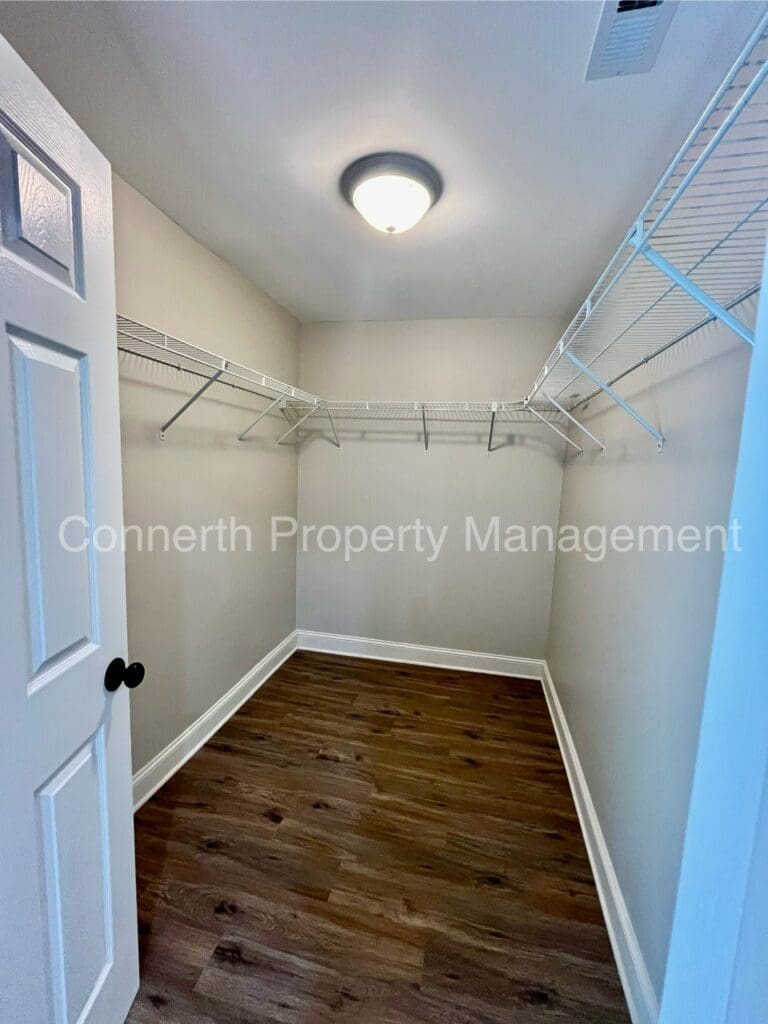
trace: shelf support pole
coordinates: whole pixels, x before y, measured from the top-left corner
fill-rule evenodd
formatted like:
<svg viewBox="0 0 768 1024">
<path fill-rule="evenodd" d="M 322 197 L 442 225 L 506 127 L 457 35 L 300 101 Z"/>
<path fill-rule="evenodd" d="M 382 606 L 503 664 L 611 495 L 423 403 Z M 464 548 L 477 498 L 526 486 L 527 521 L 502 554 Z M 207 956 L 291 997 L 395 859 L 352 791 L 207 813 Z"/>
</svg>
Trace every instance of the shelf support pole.
<svg viewBox="0 0 768 1024">
<path fill-rule="evenodd" d="M 429 437 L 427 428 L 425 408 L 422 403 L 421 411 L 422 415 L 423 435 L 424 445 L 425 451 L 428 451 L 429 443 Z"/>
<path fill-rule="evenodd" d="M 582 374 L 583 373 L 617 404 L 622 408 L 656 439 L 658 450 L 662 452 L 665 441 L 665 437 L 647 421 L 611 387 L 597 376 L 591 368 L 587 366 L 568 350 L 564 353 Z"/>
<path fill-rule="evenodd" d="M 167 430 L 179 419 L 179 417 L 185 412 L 219 379 L 226 370 L 226 361 L 224 361 L 222 367 L 213 374 L 181 407 L 160 429 L 160 438 L 164 441 Z"/>
<path fill-rule="evenodd" d="M 254 427 L 266 416 L 284 399 L 285 395 L 281 394 L 276 397 L 238 437 L 237 440 L 238 443 L 244 441 L 247 436 Z"/>
<path fill-rule="evenodd" d="M 298 420 L 282 435 L 276 440 L 275 445 L 281 445 L 283 441 L 303 424 L 306 419 L 307 419 L 317 411 L 317 406 L 314 406 Z"/>
<path fill-rule="evenodd" d="M 741 323 L 739 319 L 717 302 L 675 266 L 649 245 L 636 244 L 644 257 L 678 286 L 734 332 L 743 340 L 749 344 L 754 345 L 753 333 Z"/>
<path fill-rule="evenodd" d="M 600 449 L 603 454 L 605 451 L 605 445 L 594 435 L 574 416 L 552 397 L 544 393 L 545 399 L 557 410 L 563 415 L 580 430 L 590 438 Z"/>
<path fill-rule="evenodd" d="M 333 418 L 330 411 L 326 403 L 325 410 L 328 417 L 332 432 L 333 432 L 334 442 L 337 448 L 341 450 L 341 447 Z"/>
<path fill-rule="evenodd" d="M 487 450 L 490 454 L 492 451 L 492 447 L 494 428 L 497 409 L 496 407 L 496 403 L 492 406 L 490 425 Z"/>
<path fill-rule="evenodd" d="M 530 412 L 540 420 L 566 442 L 577 450 L 578 454 L 583 454 L 583 449 L 555 425 L 544 417 L 544 416 L 531 406 L 528 406 L 528 411 Z"/>
</svg>

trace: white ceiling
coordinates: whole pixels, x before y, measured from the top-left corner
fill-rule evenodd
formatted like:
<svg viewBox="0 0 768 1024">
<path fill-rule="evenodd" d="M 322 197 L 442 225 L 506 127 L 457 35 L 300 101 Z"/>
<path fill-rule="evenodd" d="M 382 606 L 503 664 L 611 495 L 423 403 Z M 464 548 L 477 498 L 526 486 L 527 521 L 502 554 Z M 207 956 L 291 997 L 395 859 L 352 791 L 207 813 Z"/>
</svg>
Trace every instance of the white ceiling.
<svg viewBox="0 0 768 1024">
<path fill-rule="evenodd" d="M 0 28 L 125 178 L 182 226 L 306 321 L 568 314 L 578 305 L 764 9 L 762 3 L 681 2 L 653 72 L 635 77 L 586 82 L 583 77 L 602 4 L 583 2 L 444 3 L 0 3 Z M 339 197 L 337 179 L 348 162 L 365 153 L 389 149 L 412 151 L 435 163 L 446 180 L 441 201 L 414 231 L 394 238 L 375 232 Z"/>
</svg>

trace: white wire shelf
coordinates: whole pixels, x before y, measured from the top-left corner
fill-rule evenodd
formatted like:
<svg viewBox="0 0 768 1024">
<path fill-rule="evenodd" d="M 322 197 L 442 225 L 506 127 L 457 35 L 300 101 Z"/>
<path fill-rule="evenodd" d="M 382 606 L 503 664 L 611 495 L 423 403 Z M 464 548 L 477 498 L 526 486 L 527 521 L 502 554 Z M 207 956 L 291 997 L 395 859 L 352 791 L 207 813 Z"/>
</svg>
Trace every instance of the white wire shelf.
<svg viewBox="0 0 768 1024">
<path fill-rule="evenodd" d="M 431 421 L 488 422 L 493 418 L 499 421 L 536 421 L 537 413 L 526 407 L 523 398 L 510 401 L 464 402 L 325 400 L 318 396 L 226 358 L 119 314 L 117 320 L 117 342 L 119 350 L 144 359 L 171 367 L 199 378 L 204 385 L 191 399 L 197 399 L 208 386 L 227 385 L 270 400 L 269 408 L 281 409 L 293 421 L 331 414 L 334 418 L 366 420 L 422 420 L 426 417 Z M 536 403 L 539 413 L 549 421 L 559 421 L 564 418 L 555 410 Z"/>
<path fill-rule="evenodd" d="M 494 431 L 501 424 L 542 422 L 563 441 L 581 454 L 584 450 L 564 432 L 568 419 L 578 423 L 569 413 L 552 407 L 540 408 L 521 399 L 509 402 L 425 402 L 383 401 L 324 401 L 318 406 L 310 406 L 304 403 L 290 401 L 285 404 L 284 410 L 292 423 L 291 429 L 279 439 L 278 443 L 303 424 L 315 417 L 327 417 L 330 422 L 335 445 L 341 448 L 335 422 L 414 422 L 419 426 L 425 449 L 429 448 L 430 434 L 435 423 L 481 424 L 488 427 L 487 452 L 494 451 Z M 586 434 L 604 451 L 604 445 L 585 429 Z"/>
<path fill-rule="evenodd" d="M 530 421 L 536 418 L 525 406 L 524 399 L 506 402 L 451 402 L 387 401 L 349 401 L 331 400 L 323 402 L 322 409 L 312 414 L 328 411 L 339 420 L 421 420 L 423 413 L 430 421 L 459 422 L 488 422 L 494 414 L 499 421 Z M 307 404 L 288 402 L 287 406 L 307 411 Z M 559 415 L 551 410 L 542 410 L 548 418 L 559 420 Z"/>
<path fill-rule="evenodd" d="M 157 362 L 208 380 L 214 375 L 218 375 L 214 383 L 233 387 L 262 397 L 273 398 L 277 396 L 315 405 L 321 401 L 318 397 L 262 372 L 248 367 L 118 314 L 117 319 L 117 339 L 118 349 L 151 361 Z"/>
<path fill-rule="evenodd" d="M 768 219 L 768 47 L 766 15 L 748 41 L 743 51 L 654 191 L 606 269 L 561 338 L 534 382 L 527 400 L 550 395 L 570 410 L 600 389 L 594 377 L 609 384 L 714 317 L 722 320 L 746 341 L 752 342 L 751 332 L 738 320 L 738 303 L 760 287 Z M 572 356 L 595 376 L 584 373 Z"/>
</svg>

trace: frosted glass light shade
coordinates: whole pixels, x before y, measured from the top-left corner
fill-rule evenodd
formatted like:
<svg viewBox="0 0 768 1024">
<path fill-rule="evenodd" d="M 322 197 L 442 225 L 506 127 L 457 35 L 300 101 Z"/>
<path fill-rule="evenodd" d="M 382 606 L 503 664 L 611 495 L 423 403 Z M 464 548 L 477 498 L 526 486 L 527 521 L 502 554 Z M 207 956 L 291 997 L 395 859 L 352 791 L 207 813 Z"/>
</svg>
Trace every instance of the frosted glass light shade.
<svg viewBox="0 0 768 1024">
<path fill-rule="evenodd" d="M 431 194 L 421 182 L 408 177 L 396 174 L 382 174 L 365 179 L 352 192 L 352 204 L 369 224 L 377 230 L 390 234 L 397 234 L 408 230 L 413 227 L 421 220 L 432 204 Z"/>
<path fill-rule="evenodd" d="M 435 167 L 418 157 L 402 153 L 377 153 L 360 158 L 347 167 L 339 181 L 343 196 L 373 228 L 387 234 L 398 234 L 413 228 L 437 201 L 442 193 L 442 180 Z"/>
</svg>

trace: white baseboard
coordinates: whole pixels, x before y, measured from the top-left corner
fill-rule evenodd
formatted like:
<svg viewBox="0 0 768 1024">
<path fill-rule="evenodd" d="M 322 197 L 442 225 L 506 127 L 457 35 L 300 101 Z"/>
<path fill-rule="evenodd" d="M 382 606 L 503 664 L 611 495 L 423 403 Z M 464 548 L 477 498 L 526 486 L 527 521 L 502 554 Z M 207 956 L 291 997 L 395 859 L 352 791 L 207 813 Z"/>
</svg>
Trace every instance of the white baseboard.
<svg viewBox="0 0 768 1024">
<path fill-rule="evenodd" d="M 516 657 L 364 638 L 297 629 L 297 648 L 302 650 L 421 665 L 458 670 L 542 680 L 544 662 L 538 659 Z"/>
<path fill-rule="evenodd" d="M 133 776 L 134 809 L 138 810 L 172 775 L 208 741 L 211 737 L 268 679 L 296 650 L 296 632 L 294 631 L 270 651 L 210 708 Z"/>
<path fill-rule="evenodd" d="M 610 939 L 633 1024 L 657 1024 L 659 1013 L 658 999 L 651 981 L 596 812 L 574 742 L 548 666 L 543 662 L 543 687 L 573 795 Z"/>
</svg>

